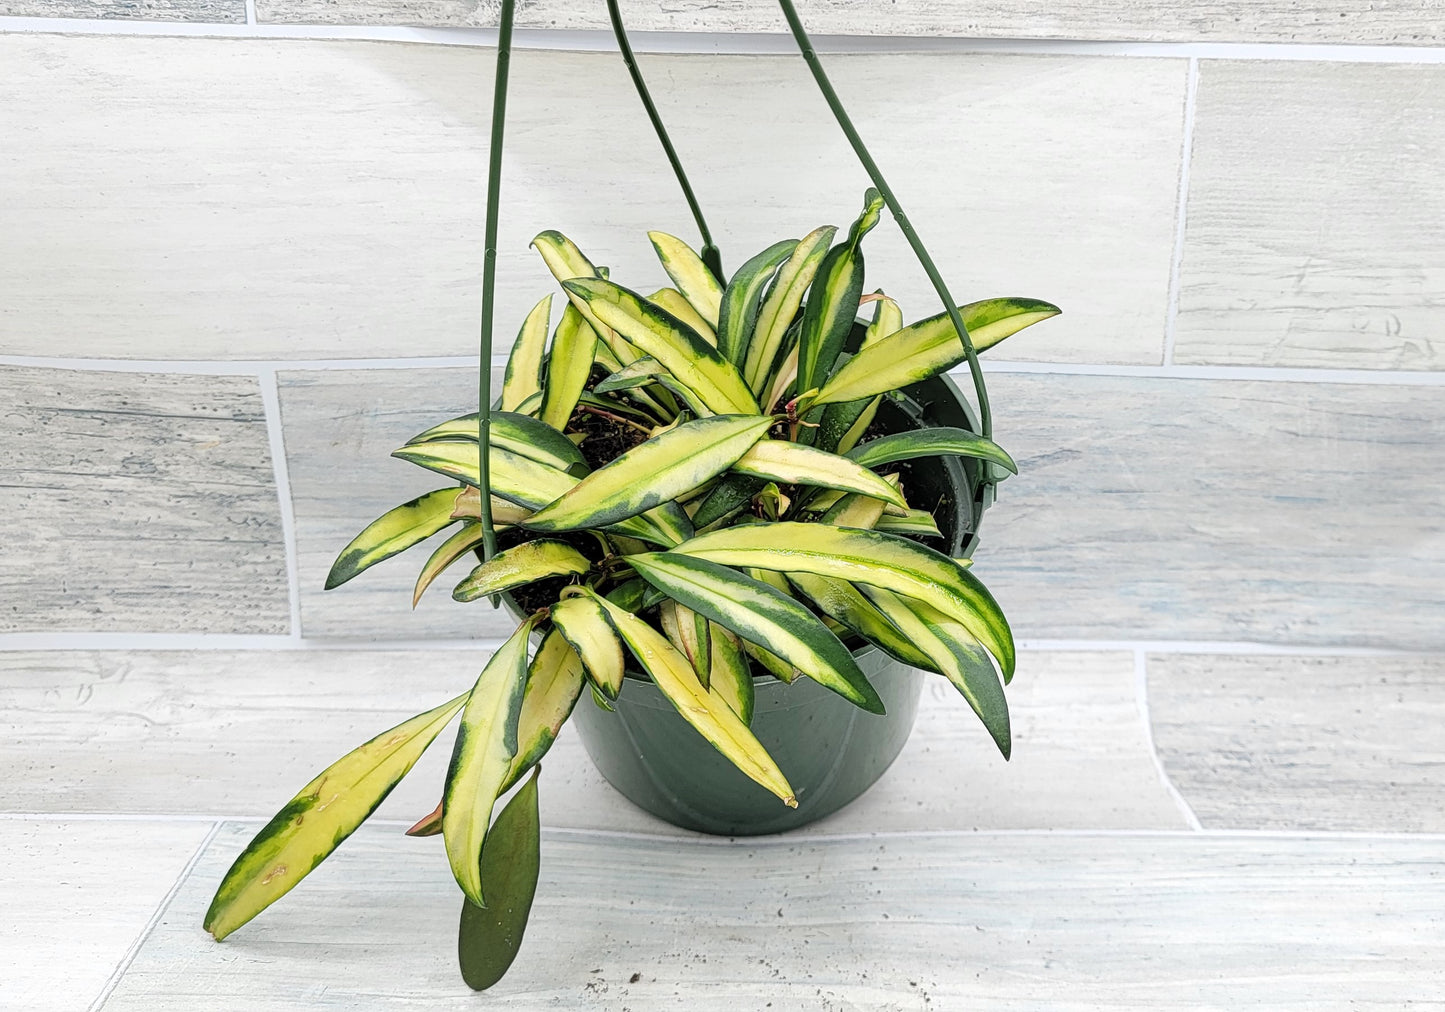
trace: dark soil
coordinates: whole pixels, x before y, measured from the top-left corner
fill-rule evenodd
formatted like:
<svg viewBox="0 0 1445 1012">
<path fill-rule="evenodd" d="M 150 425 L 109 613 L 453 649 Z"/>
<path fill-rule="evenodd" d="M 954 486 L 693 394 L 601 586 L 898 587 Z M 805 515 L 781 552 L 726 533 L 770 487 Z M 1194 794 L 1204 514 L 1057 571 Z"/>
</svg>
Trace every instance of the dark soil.
<svg viewBox="0 0 1445 1012">
<path fill-rule="evenodd" d="M 565 429 L 568 434 L 584 434 L 579 448 L 590 467 L 596 469 L 610 462 L 647 439 L 649 434 L 630 425 L 579 408 L 573 415 Z"/>
</svg>

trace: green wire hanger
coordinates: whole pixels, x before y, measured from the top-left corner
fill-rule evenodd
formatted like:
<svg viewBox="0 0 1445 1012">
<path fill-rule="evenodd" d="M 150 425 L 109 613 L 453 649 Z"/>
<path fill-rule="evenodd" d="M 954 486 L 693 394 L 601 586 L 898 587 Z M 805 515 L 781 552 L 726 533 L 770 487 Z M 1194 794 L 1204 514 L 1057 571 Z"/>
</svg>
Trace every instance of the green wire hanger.
<svg viewBox="0 0 1445 1012">
<path fill-rule="evenodd" d="M 480 509 L 484 555 L 489 560 L 497 549 L 490 504 L 489 447 L 493 313 L 498 212 L 507 91 L 516 0 L 501 0 L 489 159 L 479 353 L 478 426 Z M 933 286 L 963 344 L 978 400 L 981 435 L 992 438 L 992 415 L 984 377 L 973 342 L 942 277 L 837 96 L 791 0 L 777 0 L 818 87 L 858 159 L 882 197 Z M 720 283 L 726 285 L 720 258 L 700 206 L 637 65 L 616 0 L 606 0 L 612 27 L 630 76 L 685 197 L 703 240 L 701 257 Z"/>
</svg>

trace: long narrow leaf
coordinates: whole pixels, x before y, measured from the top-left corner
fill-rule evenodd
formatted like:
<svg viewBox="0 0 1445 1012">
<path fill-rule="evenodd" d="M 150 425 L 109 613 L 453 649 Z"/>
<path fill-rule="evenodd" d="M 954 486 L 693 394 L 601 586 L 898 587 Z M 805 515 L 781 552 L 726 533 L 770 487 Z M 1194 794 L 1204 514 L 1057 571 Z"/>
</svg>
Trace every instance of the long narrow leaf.
<svg viewBox="0 0 1445 1012">
<path fill-rule="evenodd" d="M 1017 466 L 1009 455 L 993 441 L 965 429 L 953 427 L 931 427 L 891 434 L 862 444 L 847 452 L 847 457 L 864 467 L 873 468 L 902 460 L 926 456 L 958 455 L 982 459 L 995 463 L 1016 474 Z"/>
<path fill-rule="evenodd" d="M 814 444 L 821 448 L 844 454 L 860 441 L 875 418 L 881 399 L 875 397 L 831 404 L 825 407 Z M 872 321 L 866 330 L 861 347 L 865 349 L 885 337 L 901 329 L 903 325 L 901 310 L 897 303 L 880 291 L 876 292 L 876 306 Z"/>
<path fill-rule="evenodd" d="M 720 698 L 745 724 L 750 724 L 755 704 L 755 690 L 749 661 L 734 633 L 715 623 L 710 623 L 710 675 L 708 688 L 710 695 Z"/>
<path fill-rule="evenodd" d="M 549 328 L 552 297 L 550 293 L 537 303 L 526 317 L 510 354 L 504 376 L 501 404 L 503 410 L 514 411 L 529 397 L 541 391 L 541 375 Z"/>
<path fill-rule="evenodd" d="M 885 615 L 932 660 L 931 667 L 942 672 L 955 685 L 984 724 L 1005 759 L 1011 755 L 1011 730 L 1006 698 L 988 653 L 966 629 L 921 602 L 906 599 L 881 588 L 865 586 L 864 591 Z"/>
<path fill-rule="evenodd" d="M 539 252 L 550 272 L 565 289 L 567 281 L 575 279 L 598 279 L 603 275 L 586 257 L 573 242 L 559 232 L 548 230 L 536 236 L 531 244 Z M 583 316 L 592 327 L 596 335 L 623 366 L 639 357 L 637 350 L 622 337 L 596 317 L 587 303 L 568 289 L 570 302 Z"/>
<path fill-rule="evenodd" d="M 446 569 L 462 557 L 482 545 L 484 538 L 482 526 L 478 523 L 468 523 L 442 543 L 427 561 L 419 575 L 414 588 L 413 599 L 413 609 L 419 602 L 420 598 L 433 581 Z"/>
<path fill-rule="evenodd" d="M 747 348 L 744 375 L 750 388 L 759 395 L 768 385 L 768 377 L 773 363 L 778 356 L 789 328 L 837 230 L 835 226 L 824 226 L 810 233 L 799 242 L 778 272 L 772 287 L 759 310 L 752 336 Z"/>
<path fill-rule="evenodd" d="M 1014 671 L 1015 647 L 1005 616 L 985 587 L 956 560 L 908 539 L 875 532 L 813 524 L 786 522 L 739 526 L 702 534 L 670 551 L 730 566 L 753 567 L 787 573 L 804 572 L 878 586 L 922 601 L 961 624 L 986 645 L 998 659 L 1007 678 Z"/>
<path fill-rule="evenodd" d="M 967 354 L 946 313 L 914 324 L 862 350 L 841 367 L 809 402 L 809 406 L 850 401 L 885 393 L 939 374 L 962 362 Z M 958 308 L 976 350 L 981 351 L 1031 325 L 1061 313 L 1056 306 L 1037 300 L 1018 298 L 985 300 Z"/>
<path fill-rule="evenodd" d="M 712 411 L 719 413 L 756 413 L 759 409 L 756 400 L 731 362 L 684 324 L 635 293 L 606 281 L 581 279 L 564 282 L 564 286 L 572 296 L 587 304 L 591 312 L 605 324 L 617 330 L 642 352 L 655 358 L 679 381 L 695 392 Z"/>
<path fill-rule="evenodd" d="M 685 658 L 658 632 L 645 622 L 598 597 L 606 611 L 607 616 L 640 664 L 680 714 L 743 773 L 778 796 L 789 807 L 797 807 L 796 796 L 787 779 L 763 746 L 723 699 L 704 690 Z"/>
<path fill-rule="evenodd" d="M 518 722 L 518 749 L 508 776 L 499 793 L 504 793 L 545 756 L 579 699 L 585 678 L 582 662 L 567 640 L 555 628 L 546 635 L 531 664 Z"/>
<path fill-rule="evenodd" d="M 870 712 L 883 713 L 883 703 L 846 648 L 808 609 L 773 587 L 706 560 L 664 553 L 632 555 L 627 559 L 642 577 L 683 605 L 777 655 L 797 669 Z"/>
<path fill-rule="evenodd" d="M 573 547 L 561 541 L 540 539 L 526 542 L 501 552 L 475 568 L 454 590 L 452 596 L 456 601 L 467 602 L 503 593 L 545 578 L 584 574 L 591 569 L 592 563 Z"/>
<path fill-rule="evenodd" d="M 565 428 L 570 420 L 589 377 L 598 342 L 596 333 L 573 304 L 568 303 L 556 330 L 548 363 L 545 392 L 539 414 L 541 421 L 559 432 Z"/>
<path fill-rule="evenodd" d="M 455 522 L 453 512 L 460 489 L 453 487 L 433 491 L 392 509 L 370 524 L 342 550 L 329 571 L 325 584 L 327 590 L 340 586 L 372 566 L 403 551 L 424 540 Z"/>
<path fill-rule="evenodd" d="M 744 364 L 748 342 L 754 330 L 763 291 L 780 264 L 784 262 L 798 245 L 798 240 L 786 240 L 777 243 L 745 262 L 734 275 L 724 292 L 720 307 L 718 326 L 718 348 L 722 355 L 741 369 Z"/>
<path fill-rule="evenodd" d="M 687 422 L 645 441 L 581 480 L 578 484 L 525 522 L 529 530 L 558 531 L 611 524 L 637 515 L 672 500 L 723 471 L 740 458 L 771 426 L 772 419 L 755 415 L 721 415 Z"/>
<path fill-rule="evenodd" d="M 650 231 L 648 235 L 664 269 L 683 297 L 713 330 L 718 324 L 720 305 L 723 292 L 716 279 L 697 254 L 684 241 L 661 231 Z"/>
<path fill-rule="evenodd" d="M 625 670 L 625 661 L 622 646 L 613 627 L 602 610 L 588 594 L 564 598 L 551 608 L 551 621 L 581 659 L 594 686 L 610 699 L 616 699 L 622 687 Z"/>
<path fill-rule="evenodd" d="M 716 323 L 707 321 L 698 311 L 680 292 L 672 288 L 662 288 L 647 296 L 647 300 L 669 314 L 681 321 L 711 345 L 716 346 Z"/>
<path fill-rule="evenodd" d="M 802 573 L 790 573 L 787 579 L 822 612 L 867 639 L 895 658 L 913 666 L 932 669 L 932 661 L 914 644 L 854 586 L 846 581 Z"/>
<path fill-rule="evenodd" d="M 864 494 L 906 509 L 906 504 L 896 489 L 872 472 L 847 458 L 784 440 L 762 440 L 754 445 L 731 466 L 735 472 L 779 482 L 814 486 Z"/>
<path fill-rule="evenodd" d="M 526 620 L 487 662 L 470 694 L 459 726 L 443 794 L 443 840 L 453 875 L 466 897 L 479 906 L 487 906 L 482 890 L 480 859 L 495 800 L 509 775 L 518 747 L 518 723 L 528 671 L 527 648 L 533 620 Z"/>
<path fill-rule="evenodd" d="M 375 810 L 467 700 L 464 694 L 382 733 L 337 761 L 310 782 L 253 838 L 225 875 L 205 915 L 204 928 L 220 941 L 293 888 L 343 841 Z"/>
<path fill-rule="evenodd" d="M 864 258 L 861 246 L 862 238 L 875 226 L 885 203 L 877 189 L 870 187 L 865 195 L 865 208 L 851 228 L 846 240 L 830 250 L 820 265 L 809 295 L 800 330 L 797 389 L 804 392 L 819 385 L 832 369 L 856 320 L 864 279 Z"/>
<path fill-rule="evenodd" d="M 586 462 L 576 445 L 557 428 L 538 419 L 519 412 L 493 411 L 490 424 L 490 444 L 562 470 L 578 467 L 586 471 Z M 478 413 L 472 412 L 432 427 L 408 440 L 407 446 L 439 441 L 476 442 Z"/>
<path fill-rule="evenodd" d="M 491 829 L 481 855 L 481 879 L 487 895 L 493 900 L 486 909 L 464 899 L 458 933 L 459 966 L 465 983 L 474 990 L 486 990 L 502 979 L 519 951 L 534 898 L 540 867 L 540 824 L 537 785 L 537 774 L 507 804 Z"/>
</svg>

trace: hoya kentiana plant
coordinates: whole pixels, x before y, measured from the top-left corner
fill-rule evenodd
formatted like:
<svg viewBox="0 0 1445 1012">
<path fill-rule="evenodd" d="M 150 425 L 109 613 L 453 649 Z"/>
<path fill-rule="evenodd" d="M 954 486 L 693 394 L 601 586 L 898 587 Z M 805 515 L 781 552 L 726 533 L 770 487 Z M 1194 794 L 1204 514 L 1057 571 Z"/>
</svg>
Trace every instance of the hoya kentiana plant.
<svg viewBox="0 0 1445 1012">
<path fill-rule="evenodd" d="M 414 601 L 448 570 L 467 569 L 451 593 L 459 602 L 504 601 L 518 617 L 517 629 L 459 696 L 376 737 L 317 776 L 254 839 L 223 880 L 205 920 L 206 928 L 222 939 L 293 887 L 365 820 L 448 723 L 461 714 L 440 806 L 411 832 L 442 834 L 452 871 L 494 953 L 467 974 L 472 986 L 486 986 L 504 973 L 520 941 L 536 879 L 536 775 L 492 825 L 495 802 L 537 767 L 584 691 L 604 709 L 626 691 L 629 669 L 648 677 L 702 737 L 783 805 L 796 806 L 794 787 L 750 729 L 755 675 L 812 679 L 867 711 L 881 714 L 884 704 L 854 658 L 854 648 L 869 642 L 905 664 L 936 672 L 957 687 L 1006 758 L 1011 747 L 1004 687 L 1014 672 L 1015 647 L 1005 615 L 969 566 L 929 546 L 942 532 L 926 503 L 911 503 L 903 468 L 914 458 L 960 455 L 1014 472 L 1005 450 L 966 428 L 934 427 L 878 435 L 872 427 L 882 399 L 962 363 L 966 349 L 945 313 L 905 325 L 899 305 L 881 291 L 865 294 L 862 240 L 877 221 L 884 201 L 870 189 L 861 215 L 841 237 L 832 226 L 765 248 L 723 283 L 685 243 L 661 232 L 649 236 L 672 286 L 644 295 L 615 283 L 563 235 L 548 230 L 533 241 L 566 297 L 554 329 L 553 294 L 539 301 L 521 325 L 490 426 L 486 487 L 502 550 L 483 562 L 477 414 L 452 418 L 416 435 L 393 454 L 448 479 L 446 484 L 382 515 L 343 549 L 326 582 L 333 589 L 380 562 L 455 526 L 419 569 Z M 1044 301 L 1003 297 L 959 307 L 975 348 L 981 351 L 1060 311 Z"/>
</svg>

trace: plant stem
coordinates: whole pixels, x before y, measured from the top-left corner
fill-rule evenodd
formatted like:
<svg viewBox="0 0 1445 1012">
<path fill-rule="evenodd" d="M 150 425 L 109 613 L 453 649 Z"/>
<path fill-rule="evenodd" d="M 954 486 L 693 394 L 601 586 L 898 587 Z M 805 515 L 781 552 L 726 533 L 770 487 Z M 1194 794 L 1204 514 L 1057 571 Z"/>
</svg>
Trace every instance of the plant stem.
<svg viewBox="0 0 1445 1012">
<path fill-rule="evenodd" d="M 496 554 L 497 546 L 490 500 L 490 473 L 491 369 L 497 234 L 507 91 L 515 0 L 502 0 L 493 99 L 484 244 L 484 256 L 479 344 L 478 423 L 478 473 L 484 562 Z"/>
<path fill-rule="evenodd" d="M 880 193 L 943 303 L 950 320 L 963 343 L 979 402 L 981 433 L 986 439 L 992 437 L 992 416 L 984 379 L 973 343 L 944 281 L 843 107 L 824 70 L 791 0 L 778 1 L 806 63 L 809 67 L 822 94 L 861 163 Z"/>
<path fill-rule="evenodd" d="M 701 258 L 719 283 L 725 285 L 727 280 L 723 275 L 720 254 L 713 241 L 699 204 L 642 76 L 626 34 L 617 0 L 606 0 L 613 30 L 624 61 L 641 101 L 674 172 L 702 237 Z"/>
</svg>

